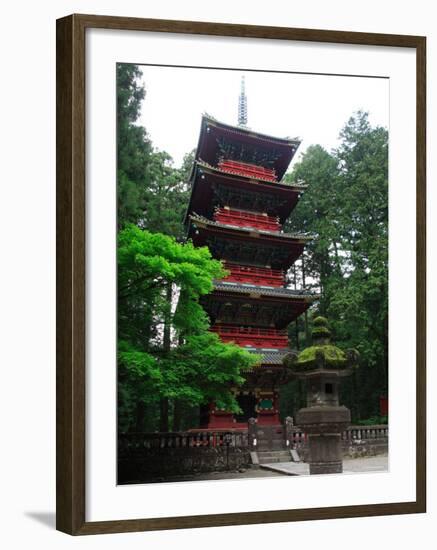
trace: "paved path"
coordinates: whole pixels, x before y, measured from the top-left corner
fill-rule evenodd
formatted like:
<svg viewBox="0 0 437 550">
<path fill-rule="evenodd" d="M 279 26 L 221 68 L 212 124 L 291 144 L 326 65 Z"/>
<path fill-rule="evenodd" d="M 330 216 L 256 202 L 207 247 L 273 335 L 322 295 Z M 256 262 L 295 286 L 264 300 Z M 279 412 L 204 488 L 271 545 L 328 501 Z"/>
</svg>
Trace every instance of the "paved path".
<svg viewBox="0 0 437 550">
<path fill-rule="evenodd" d="M 250 467 L 241 471 L 215 472 L 191 475 L 167 477 L 137 480 L 131 480 L 131 484 L 143 483 L 172 482 L 210 480 L 210 481 L 228 479 L 250 479 L 299 475 L 309 475 L 309 464 L 301 463 L 285 462 L 266 465 L 259 467 Z M 350 459 L 344 460 L 344 473 L 388 471 L 388 456 L 373 457 L 357 459 Z"/>
<path fill-rule="evenodd" d="M 376 457 L 371 457 L 352 459 L 345 459 L 343 462 L 343 474 L 354 473 L 379 472 L 388 471 L 388 456 L 374 456 Z M 309 464 L 305 463 L 284 462 L 280 463 L 265 464 L 260 466 L 263 469 L 291 476 L 298 475 L 309 475 Z"/>
</svg>

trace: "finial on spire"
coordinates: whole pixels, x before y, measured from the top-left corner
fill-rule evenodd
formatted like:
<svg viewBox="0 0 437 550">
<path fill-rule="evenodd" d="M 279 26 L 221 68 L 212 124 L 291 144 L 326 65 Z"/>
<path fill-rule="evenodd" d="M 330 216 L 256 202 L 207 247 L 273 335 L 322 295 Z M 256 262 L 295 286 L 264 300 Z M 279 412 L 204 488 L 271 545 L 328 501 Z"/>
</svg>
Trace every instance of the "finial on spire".
<svg viewBox="0 0 437 550">
<path fill-rule="evenodd" d="M 245 127 L 247 126 L 247 98 L 245 92 L 245 79 L 244 74 L 241 79 L 241 86 L 238 107 L 238 126 Z"/>
</svg>

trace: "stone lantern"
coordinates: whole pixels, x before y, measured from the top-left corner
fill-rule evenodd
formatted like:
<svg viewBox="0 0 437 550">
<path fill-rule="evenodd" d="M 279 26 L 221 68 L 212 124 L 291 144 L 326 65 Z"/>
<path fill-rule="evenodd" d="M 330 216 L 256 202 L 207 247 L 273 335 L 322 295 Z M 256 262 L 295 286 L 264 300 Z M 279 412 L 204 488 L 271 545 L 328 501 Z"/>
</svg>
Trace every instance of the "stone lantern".
<svg viewBox="0 0 437 550">
<path fill-rule="evenodd" d="M 343 473 L 341 434 L 349 426 L 351 417 L 349 409 L 339 404 L 339 385 L 342 378 L 351 374 L 354 367 L 357 366 L 358 352 L 354 350 L 343 351 L 331 343 L 331 335 L 326 318 L 318 316 L 314 320 L 314 327 L 312 333 L 313 345 L 296 354 L 289 354 L 284 360 L 294 376 L 300 379 L 306 380 L 307 392 L 307 406 L 297 411 L 296 422 L 308 437 L 310 474 Z"/>
</svg>

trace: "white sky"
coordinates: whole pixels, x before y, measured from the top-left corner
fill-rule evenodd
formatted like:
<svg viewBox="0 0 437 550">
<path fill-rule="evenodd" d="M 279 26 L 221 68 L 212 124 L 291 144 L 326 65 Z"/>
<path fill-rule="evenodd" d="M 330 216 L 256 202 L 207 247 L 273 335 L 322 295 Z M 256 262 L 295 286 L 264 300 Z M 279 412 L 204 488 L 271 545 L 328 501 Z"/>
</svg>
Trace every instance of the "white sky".
<svg viewBox="0 0 437 550">
<path fill-rule="evenodd" d="M 369 112 L 370 124 L 389 127 L 389 79 L 320 75 L 241 71 L 236 70 L 141 66 L 146 94 L 139 123 L 145 126 L 155 147 L 168 152 L 174 158 L 176 168 L 181 164 L 184 154 L 197 146 L 201 116 L 205 112 L 223 122 L 236 125 L 241 76 L 245 76 L 248 107 L 248 126 L 253 130 L 279 137 L 300 137 L 302 142 L 293 162 L 297 160 L 309 145 L 319 144 L 329 150 L 337 146 L 339 132 L 353 112 L 360 109 Z"/>
</svg>

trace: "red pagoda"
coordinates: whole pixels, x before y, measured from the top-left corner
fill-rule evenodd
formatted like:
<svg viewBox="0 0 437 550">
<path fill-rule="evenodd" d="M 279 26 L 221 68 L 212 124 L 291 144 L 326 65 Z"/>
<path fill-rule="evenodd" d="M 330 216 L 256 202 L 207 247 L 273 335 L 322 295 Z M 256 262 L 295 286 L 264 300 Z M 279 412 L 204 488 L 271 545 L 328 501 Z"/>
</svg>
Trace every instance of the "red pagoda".
<svg viewBox="0 0 437 550">
<path fill-rule="evenodd" d="M 242 412 L 238 415 L 219 409 L 212 403 L 201 411 L 201 428 L 216 429 L 247 429 L 249 418 L 255 418 L 258 425 L 280 426 L 278 394 L 279 384 L 288 378 L 282 359 L 290 351 L 286 327 L 306 310 L 316 297 L 302 290 L 293 290 L 286 287 L 286 273 L 300 255 L 310 237 L 299 234 L 283 233 L 282 226 L 296 205 L 305 185 L 285 184 L 281 180 L 300 143 L 298 139 L 282 139 L 254 132 L 247 128 L 247 111 L 243 80 L 239 109 L 239 126 L 233 126 L 222 123 L 207 115 L 202 116 L 200 134 L 192 174 L 192 191 L 186 218 L 188 236 L 196 246 L 208 246 L 214 258 L 222 259 L 229 274 L 225 279 L 214 281 L 214 291 L 203 298 L 202 304 L 210 317 L 212 331 L 216 332 L 224 342 L 234 342 L 260 357 L 260 363 L 249 372 L 243 373 L 246 379 L 243 387 L 233 389 Z"/>
</svg>

